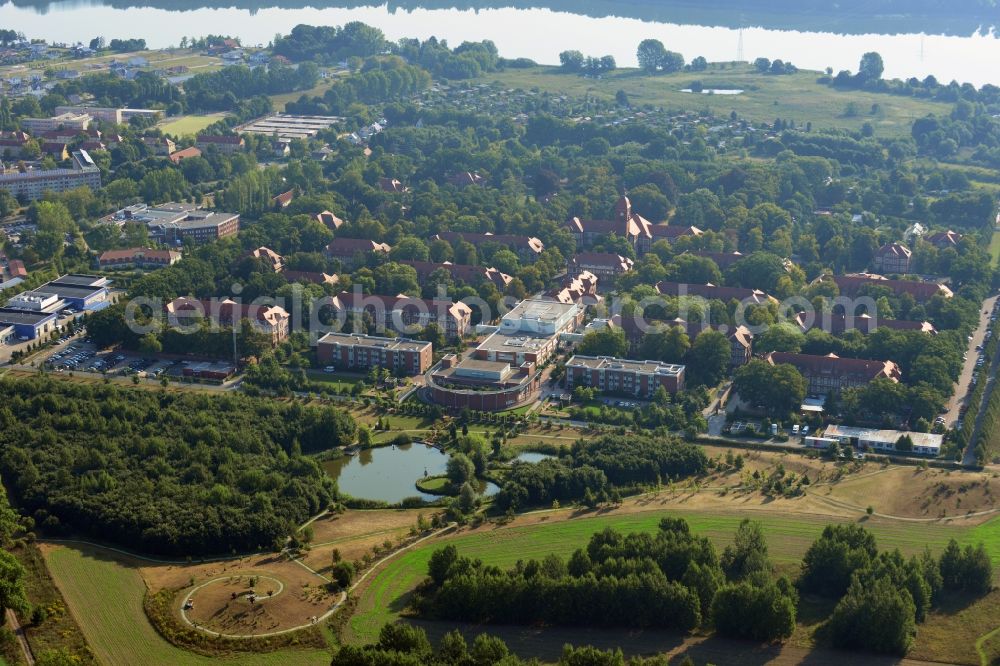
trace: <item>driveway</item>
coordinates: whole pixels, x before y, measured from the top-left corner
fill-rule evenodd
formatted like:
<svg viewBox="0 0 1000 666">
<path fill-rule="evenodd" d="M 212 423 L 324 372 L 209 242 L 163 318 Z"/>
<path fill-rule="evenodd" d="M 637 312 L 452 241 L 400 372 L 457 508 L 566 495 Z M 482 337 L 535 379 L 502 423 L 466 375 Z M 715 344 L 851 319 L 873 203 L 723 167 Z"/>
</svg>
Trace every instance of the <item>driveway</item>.
<svg viewBox="0 0 1000 666">
<path fill-rule="evenodd" d="M 975 363 L 979 353 L 974 349 L 980 345 L 984 345 L 986 329 L 991 325 L 989 320 L 998 297 L 992 296 L 984 301 L 980 310 L 980 321 L 978 326 L 972 334 L 973 339 L 969 342 L 967 358 L 963 365 L 962 371 L 956 384 L 954 393 L 947 405 L 947 411 L 944 416 L 946 424 L 950 427 L 954 427 L 959 418 L 961 409 L 966 403 L 973 389 L 970 385 L 971 380 L 975 373 Z"/>
</svg>

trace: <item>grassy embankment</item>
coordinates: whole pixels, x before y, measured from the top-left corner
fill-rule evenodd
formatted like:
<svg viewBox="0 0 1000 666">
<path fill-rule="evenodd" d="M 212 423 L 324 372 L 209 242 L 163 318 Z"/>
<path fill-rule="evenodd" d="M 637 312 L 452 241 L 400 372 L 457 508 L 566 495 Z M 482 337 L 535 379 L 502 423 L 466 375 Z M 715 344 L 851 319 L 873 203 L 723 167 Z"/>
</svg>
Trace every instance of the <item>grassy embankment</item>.
<svg viewBox="0 0 1000 666">
<path fill-rule="evenodd" d="M 718 116 L 727 116 L 734 110 L 742 117 L 758 122 L 771 122 L 777 118 L 794 120 L 798 127 L 811 121 L 814 129 L 832 127 L 858 131 L 865 122 L 871 122 L 879 136 L 896 136 L 909 134 L 911 121 L 929 113 L 946 114 L 952 109 L 948 104 L 913 98 L 852 90 L 842 91 L 815 82 L 820 73 L 804 71 L 791 75 L 761 75 L 748 65 L 729 66 L 713 65 L 706 71 L 650 76 L 636 69 L 620 69 L 598 80 L 564 73 L 556 67 L 539 67 L 484 74 L 479 82 L 498 82 L 509 88 L 528 90 L 533 89 L 575 97 L 594 96 L 614 99 L 618 90 L 624 90 L 633 106 L 652 104 L 670 109 L 707 110 Z M 745 91 L 738 95 L 695 94 L 680 92 L 696 80 L 701 81 L 706 89 L 740 89 Z M 856 115 L 845 113 L 850 102 L 856 107 Z M 871 113 L 873 105 L 877 105 L 877 113 Z"/>
</svg>

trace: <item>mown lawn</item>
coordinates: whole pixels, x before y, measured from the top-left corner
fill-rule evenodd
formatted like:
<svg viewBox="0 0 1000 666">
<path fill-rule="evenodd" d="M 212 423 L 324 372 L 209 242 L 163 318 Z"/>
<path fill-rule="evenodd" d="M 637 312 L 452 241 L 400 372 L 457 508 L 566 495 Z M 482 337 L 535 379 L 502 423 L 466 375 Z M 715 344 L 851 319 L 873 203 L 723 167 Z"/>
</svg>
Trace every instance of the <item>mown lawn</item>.
<svg viewBox="0 0 1000 666">
<path fill-rule="evenodd" d="M 994 231 L 989 248 L 990 253 L 992 256 L 994 265 L 1000 265 L 1000 231 Z"/>
<path fill-rule="evenodd" d="M 706 71 L 649 76 L 636 69 L 620 69 L 599 80 L 561 72 L 558 67 L 539 67 L 484 74 L 479 81 L 488 83 L 496 81 L 509 88 L 528 90 L 534 89 L 574 97 L 595 96 L 614 99 L 618 90 L 624 91 L 633 106 L 654 105 L 670 109 L 699 111 L 705 109 L 718 116 L 727 116 L 734 110 L 742 117 L 758 122 L 771 122 L 776 118 L 795 120 L 797 127 L 811 122 L 814 129 L 834 127 L 858 131 L 865 122 L 871 122 L 878 136 L 897 136 L 909 133 L 912 121 L 929 113 L 948 114 L 951 107 L 942 103 L 906 97 L 857 91 L 841 91 L 815 82 L 820 73 L 803 71 L 793 75 L 761 75 L 748 65 L 728 66 L 713 65 Z M 737 95 L 692 94 L 680 92 L 696 80 L 701 81 L 705 89 L 742 89 L 744 93 Z M 850 117 L 844 112 L 851 101 L 855 104 L 858 112 Z M 871 113 L 873 105 L 878 105 L 876 113 Z"/>
<path fill-rule="evenodd" d="M 100 663 L 110 665 L 133 666 L 137 664 L 170 664 L 174 666 L 198 666 L 221 663 L 242 666 L 283 666 L 287 664 L 329 665 L 330 654 L 320 650 L 297 651 L 285 650 L 271 653 L 251 654 L 239 657 L 211 658 L 195 654 L 176 647 L 164 640 L 149 623 L 143 610 L 144 582 L 137 571 L 94 551 L 67 547 L 48 548 L 45 557 L 49 570 Z"/>
<path fill-rule="evenodd" d="M 525 526 L 483 530 L 449 539 L 462 554 L 501 566 L 510 566 L 520 559 L 541 558 L 552 552 L 567 557 L 577 548 L 584 546 L 591 535 L 609 526 L 623 532 L 655 532 L 661 518 L 668 515 L 685 517 L 695 532 L 709 537 L 720 550 L 731 541 L 742 516 L 737 514 L 720 515 L 692 512 L 652 511 L 636 514 L 616 514 Z M 391 562 L 375 576 L 360 600 L 358 608 L 349 625 L 353 641 L 366 642 L 374 640 L 382 624 L 397 619 L 406 605 L 408 595 L 425 576 L 430 555 L 444 543 L 437 541 L 409 551 Z M 953 527 L 943 524 L 915 524 L 876 520 L 865 523 L 875 533 L 881 549 L 899 548 L 904 554 L 918 554 L 927 546 L 938 553 L 952 536 L 967 544 L 984 540 L 996 563 L 1000 566 L 1000 518 L 973 529 Z M 820 516 L 788 516 L 755 514 L 750 517 L 762 522 L 769 541 L 771 559 L 783 570 L 793 570 L 809 546 L 819 535 L 825 525 L 837 519 Z"/>
</svg>

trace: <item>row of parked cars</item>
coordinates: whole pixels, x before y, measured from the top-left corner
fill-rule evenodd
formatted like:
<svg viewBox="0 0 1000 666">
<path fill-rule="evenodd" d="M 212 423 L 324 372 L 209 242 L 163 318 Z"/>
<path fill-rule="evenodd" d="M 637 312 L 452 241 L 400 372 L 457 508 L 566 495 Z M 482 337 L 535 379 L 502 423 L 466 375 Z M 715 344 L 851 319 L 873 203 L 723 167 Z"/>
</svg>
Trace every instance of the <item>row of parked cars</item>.
<svg viewBox="0 0 1000 666">
<path fill-rule="evenodd" d="M 57 370 L 74 370 L 81 366 L 86 364 L 97 355 L 95 351 L 80 350 L 72 344 L 65 349 L 52 355 L 49 360 L 49 363 L 55 366 Z"/>
</svg>

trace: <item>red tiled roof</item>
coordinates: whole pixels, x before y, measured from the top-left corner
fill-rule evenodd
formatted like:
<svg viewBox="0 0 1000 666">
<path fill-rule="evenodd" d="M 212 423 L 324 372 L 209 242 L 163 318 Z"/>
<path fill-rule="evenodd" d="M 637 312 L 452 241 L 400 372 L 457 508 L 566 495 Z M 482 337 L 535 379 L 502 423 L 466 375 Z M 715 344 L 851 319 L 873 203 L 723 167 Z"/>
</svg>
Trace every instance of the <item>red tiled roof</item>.
<svg viewBox="0 0 1000 666">
<path fill-rule="evenodd" d="M 544 244 L 538 238 L 525 236 L 506 234 L 494 234 L 490 232 L 481 233 L 465 232 L 443 232 L 435 236 L 431 240 L 445 240 L 451 243 L 462 240 L 474 244 L 486 242 L 492 242 L 522 249 L 529 249 L 536 253 L 541 253 L 544 249 Z"/>
<path fill-rule="evenodd" d="M 913 253 L 905 246 L 899 243 L 894 242 L 881 246 L 876 252 L 876 256 L 882 257 L 887 255 L 898 256 L 909 258 Z"/>
<path fill-rule="evenodd" d="M 185 159 L 202 156 L 202 151 L 198 148 L 194 146 L 175 151 L 169 155 L 169 159 L 175 164 Z"/>
<path fill-rule="evenodd" d="M 734 287 L 717 286 L 709 283 L 704 285 L 679 283 L 667 281 L 662 281 L 656 284 L 656 288 L 659 293 L 670 296 L 695 296 L 711 300 L 718 299 L 727 302 L 731 300 L 744 301 L 748 300 L 754 303 L 761 304 L 772 299 L 764 292 L 759 290 Z"/>
<path fill-rule="evenodd" d="M 813 375 L 828 375 L 841 378 L 851 376 L 863 381 L 872 381 L 877 378 L 884 378 L 899 382 L 902 374 L 899 367 L 894 361 L 886 361 L 850 358 L 841 358 L 834 354 L 822 356 L 784 352 L 771 352 L 764 359 L 773 365 L 782 364 L 791 364 L 804 374 Z"/>
<path fill-rule="evenodd" d="M 463 264 L 453 264 L 449 262 L 442 263 L 418 261 L 399 261 L 400 264 L 413 267 L 421 280 L 425 279 L 438 269 L 446 269 L 452 277 L 463 282 L 472 283 L 488 280 L 492 282 L 502 289 L 509 285 L 513 278 L 492 267 Z"/>
<path fill-rule="evenodd" d="M 900 295 L 907 293 L 917 299 L 928 299 L 939 294 L 949 298 L 953 295 L 952 291 L 944 285 L 932 282 L 888 279 L 882 276 L 873 274 L 853 274 L 847 275 L 831 276 L 842 295 L 857 295 L 865 286 L 885 287 L 895 294 Z"/>
<path fill-rule="evenodd" d="M 243 143 L 243 139 L 238 135 L 200 135 L 196 138 L 198 143 L 223 144 L 231 145 Z"/>
<path fill-rule="evenodd" d="M 327 245 L 325 249 L 326 253 L 332 256 L 352 256 L 358 252 L 379 252 L 388 253 L 392 247 L 386 244 L 364 239 L 342 238 L 335 238 L 332 242 Z"/>
</svg>

